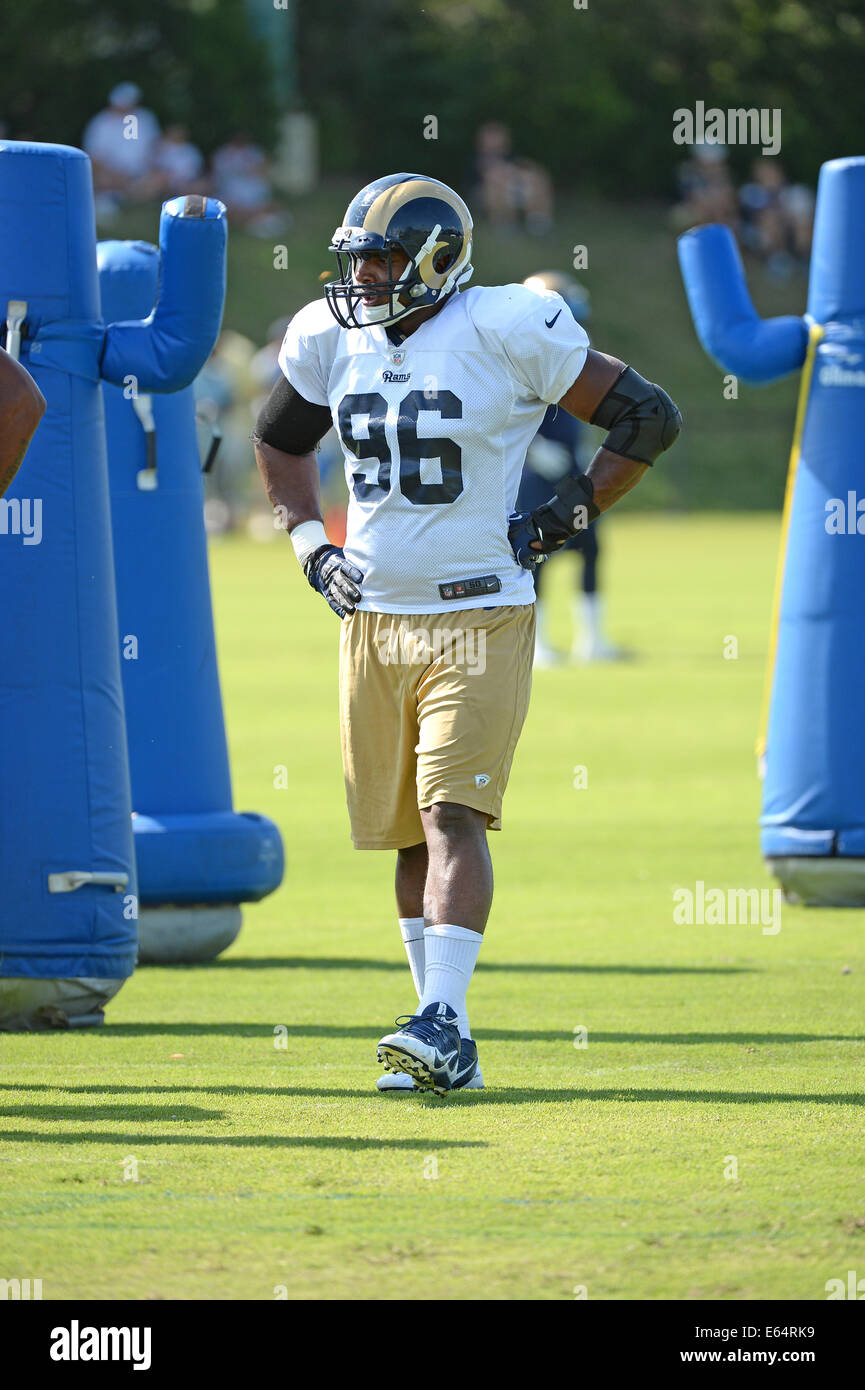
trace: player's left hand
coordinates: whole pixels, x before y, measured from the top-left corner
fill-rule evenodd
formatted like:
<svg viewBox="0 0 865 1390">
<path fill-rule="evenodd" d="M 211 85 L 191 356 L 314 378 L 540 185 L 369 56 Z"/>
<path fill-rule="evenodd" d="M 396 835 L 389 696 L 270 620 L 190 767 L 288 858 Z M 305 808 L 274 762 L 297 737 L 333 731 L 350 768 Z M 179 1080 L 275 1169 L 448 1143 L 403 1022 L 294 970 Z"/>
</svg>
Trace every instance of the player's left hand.
<svg viewBox="0 0 865 1390">
<path fill-rule="evenodd" d="M 559 548 L 564 543 L 562 539 L 545 539 L 534 518 L 534 513 L 511 513 L 508 520 L 508 538 L 517 561 L 523 568 L 532 571 L 545 561 L 549 555 Z"/>
</svg>

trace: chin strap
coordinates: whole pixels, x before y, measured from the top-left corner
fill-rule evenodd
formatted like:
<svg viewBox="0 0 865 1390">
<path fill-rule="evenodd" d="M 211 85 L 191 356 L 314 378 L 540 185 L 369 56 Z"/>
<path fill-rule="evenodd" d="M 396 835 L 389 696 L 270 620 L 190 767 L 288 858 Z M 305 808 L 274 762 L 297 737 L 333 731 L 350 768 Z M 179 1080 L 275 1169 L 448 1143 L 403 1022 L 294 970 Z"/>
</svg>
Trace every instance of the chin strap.
<svg viewBox="0 0 865 1390">
<path fill-rule="evenodd" d="M 467 283 L 471 278 L 474 272 L 474 268 L 470 261 L 460 269 L 455 266 L 441 288 L 439 297 L 444 298 L 456 287 Z M 467 254 L 470 258 L 472 248 L 470 241 Z"/>
</svg>

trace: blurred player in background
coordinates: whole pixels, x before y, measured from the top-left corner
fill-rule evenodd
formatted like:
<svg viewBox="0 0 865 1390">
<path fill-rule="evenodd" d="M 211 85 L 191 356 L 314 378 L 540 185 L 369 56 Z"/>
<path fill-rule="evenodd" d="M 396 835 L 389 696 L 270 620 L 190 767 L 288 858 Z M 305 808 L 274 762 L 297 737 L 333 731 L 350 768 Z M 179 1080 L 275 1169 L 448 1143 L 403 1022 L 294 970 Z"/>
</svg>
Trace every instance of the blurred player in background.
<svg viewBox="0 0 865 1390">
<path fill-rule="evenodd" d="M 553 404 L 548 409 L 535 438 L 529 446 L 517 501 L 517 511 L 530 512 L 547 501 L 551 489 L 565 477 L 584 472 L 592 450 L 586 447 L 586 427 L 566 411 Z M 619 660 L 631 655 L 608 641 L 603 630 L 601 597 L 598 584 L 599 564 L 599 520 L 595 520 L 589 527 L 566 542 L 560 549 L 579 551 L 582 563 L 580 595 L 574 600 L 574 633 L 571 658 L 582 662 Z M 553 292 L 561 296 L 576 321 L 585 328 L 591 312 L 588 292 L 572 277 L 555 271 L 546 271 L 530 275 L 523 283 L 528 288 L 542 294 Z M 562 663 L 562 656 L 547 640 L 548 612 L 542 596 L 547 566 L 535 569 L 536 617 L 534 666 L 548 667 Z"/>
</svg>

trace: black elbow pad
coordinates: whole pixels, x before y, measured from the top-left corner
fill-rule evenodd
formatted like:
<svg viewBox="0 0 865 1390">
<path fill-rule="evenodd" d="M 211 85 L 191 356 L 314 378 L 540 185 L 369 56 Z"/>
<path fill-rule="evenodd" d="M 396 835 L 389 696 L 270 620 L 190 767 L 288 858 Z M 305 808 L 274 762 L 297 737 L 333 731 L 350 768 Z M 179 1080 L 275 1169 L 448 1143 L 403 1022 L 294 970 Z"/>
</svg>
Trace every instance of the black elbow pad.
<svg viewBox="0 0 865 1390">
<path fill-rule="evenodd" d="M 286 453 L 300 455 L 313 451 L 332 425 L 331 413 L 328 407 L 310 403 L 300 396 L 285 377 L 280 377 L 260 411 L 252 437 L 255 442 L 260 442 Z"/>
<path fill-rule="evenodd" d="M 603 448 L 638 462 L 651 465 L 659 455 L 673 444 L 681 431 L 682 418 L 677 406 L 663 389 L 645 379 L 631 367 L 626 367 L 593 414 L 591 422 L 610 431 L 603 442 Z"/>
</svg>

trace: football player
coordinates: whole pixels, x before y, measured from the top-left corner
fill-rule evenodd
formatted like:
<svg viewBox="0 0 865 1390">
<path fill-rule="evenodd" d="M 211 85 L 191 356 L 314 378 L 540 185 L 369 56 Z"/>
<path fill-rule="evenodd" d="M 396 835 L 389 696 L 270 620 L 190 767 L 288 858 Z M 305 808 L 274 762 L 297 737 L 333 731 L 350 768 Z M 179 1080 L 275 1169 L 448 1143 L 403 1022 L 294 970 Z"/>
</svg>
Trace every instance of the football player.
<svg viewBox="0 0 865 1390">
<path fill-rule="evenodd" d="M 493 881 L 486 831 L 501 828 L 502 799 L 529 698 L 534 640 L 534 569 L 635 485 L 680 432 L 681 416 L 668 395 L 618 359 L 594 350 L 560 296 L 515 285 L 465 289 L 471 275 L 472 220 L 464 201 L 444 183 L 421 175 L 400 172 L 369 183 L 351 202 L 331 241 L 338 274 L 290 323 L 279 357 L 283 375 L 260 413 L 253 439 L 270 502 L 279 510 L 306 578 L 342 620 L 339 675 L 342 755 L 352 836 L 356 848 L 395 850 L 397 915 L 419 1002 L 379 1043 L 378 1059 L 400 1088 L 447 1090 L 483 1085 L 465 1003 L 491 905 Z M 530 513 L 513 512 L 525 453 L 551 403 L 609 431 L 584 475 L 569 475 Z M 331 544 L 321 519 L 315 447 L 332 423 L 342 440 L 350 495 L 345 546 Z"/>
<path fill-rule="evenodd" d="M 570 473 L 581 472 L 584 428 L 572 415 L 552 404 L 547 410 L 536 436 L 529 445 L 516 505 L 518 510 L 530 512 L 546 500 L 553 485 L 561 481 Z M 572 657 L 583 662 L 619 660 L 628 654 L 607 640 L 603 630 L 601 599 L 598 581 L 600 546 L 598 518 L 585 529 L 564 543 L 561 550 L 578 549 L 582 561 L 580 599 L 575 605 Z M 529 288 L 541 293 L 552 291 L 560 295 L 578 323 L 585 328 L 590 314 L 589 295 L 573 277 L 553 270 L 532 274 L 523 283 Z M 538 567 L 534 574 L 536 602 L 536 634 L 534 664 L 537 668 L 558 665 L 562 657 L 546 640 L 545 604 L 542 600 L 542 587 L 546 582 L 546 567 Z"/>
</svg>

